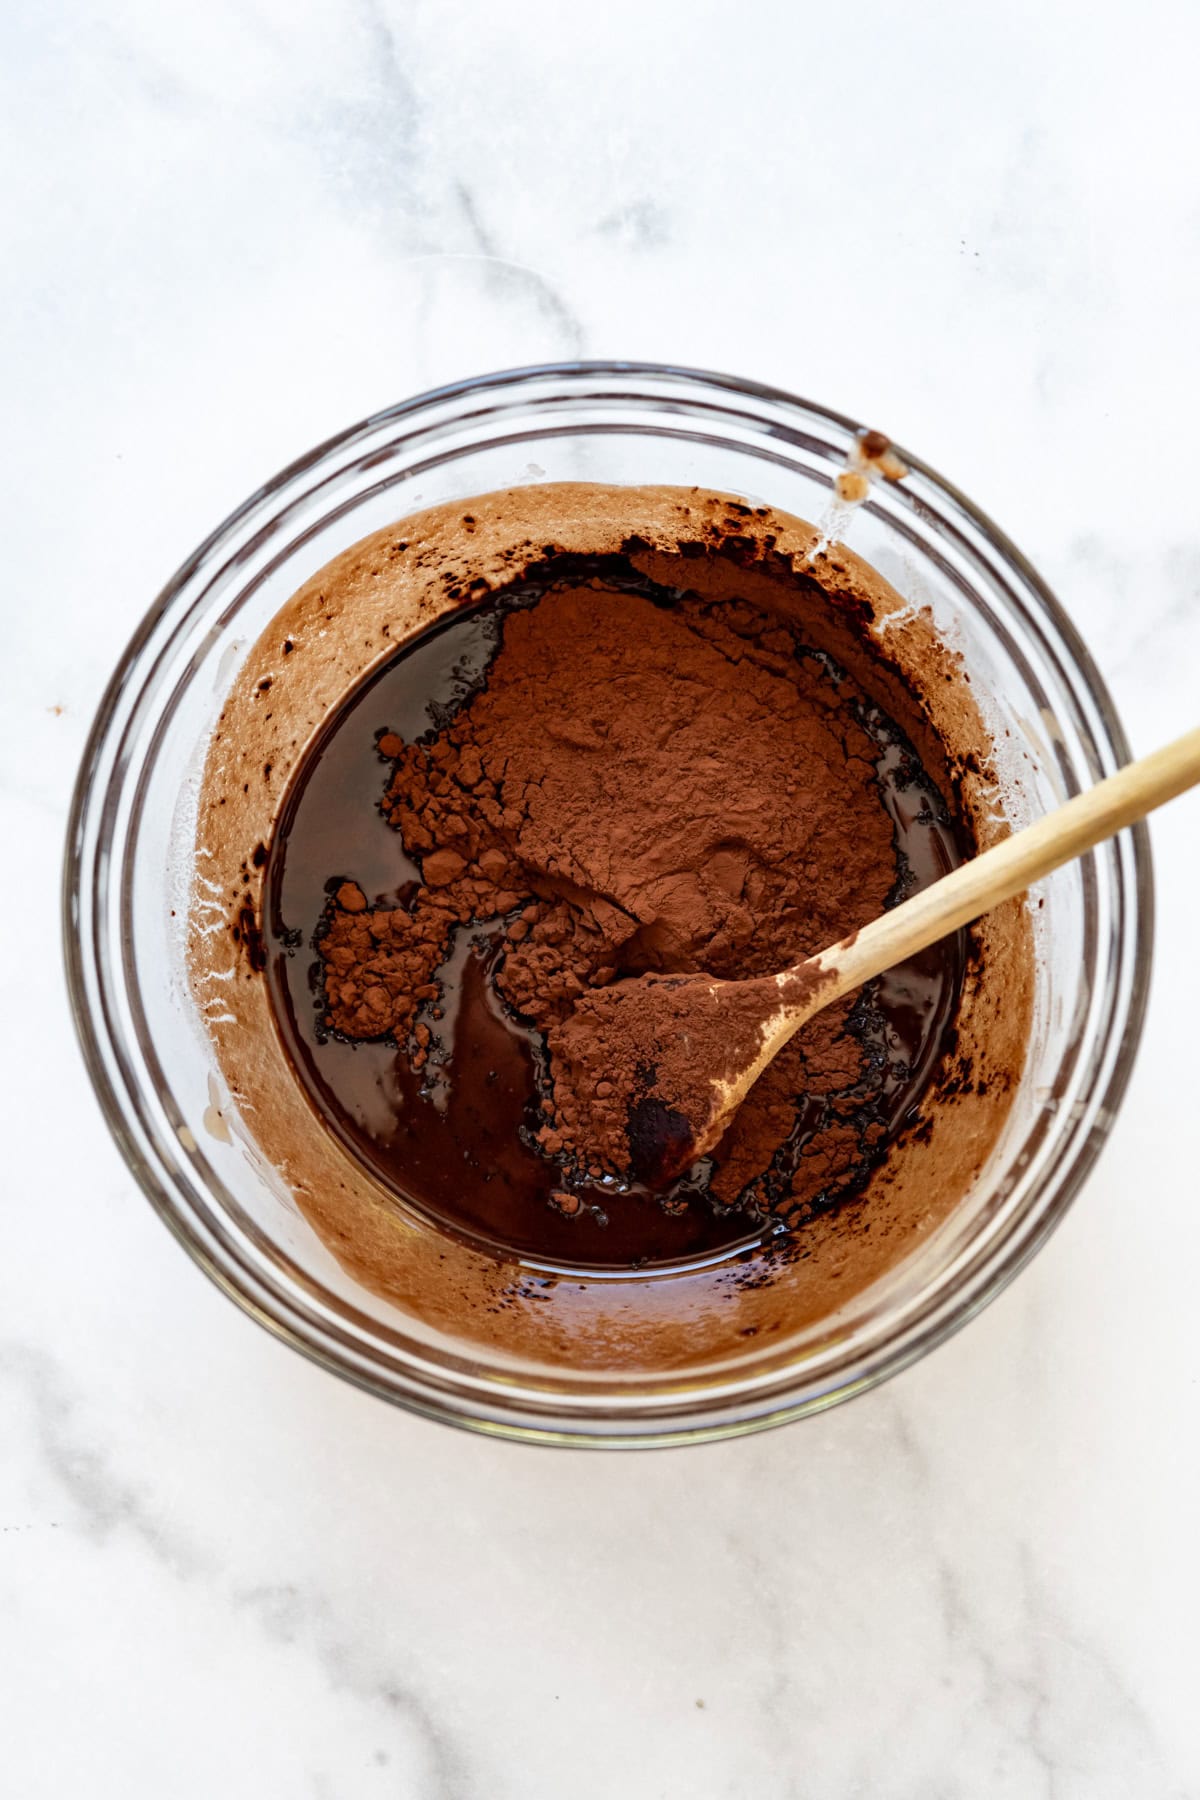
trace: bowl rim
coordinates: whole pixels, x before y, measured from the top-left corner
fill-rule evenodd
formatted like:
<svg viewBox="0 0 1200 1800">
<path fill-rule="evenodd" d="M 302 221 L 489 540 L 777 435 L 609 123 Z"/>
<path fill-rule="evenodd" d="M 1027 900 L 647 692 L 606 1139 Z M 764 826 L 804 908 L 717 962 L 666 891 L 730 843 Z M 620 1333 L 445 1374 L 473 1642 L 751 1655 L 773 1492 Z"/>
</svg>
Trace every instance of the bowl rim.
<svg viewBox="0 0 1200 1800">
<path fill-rule="evenodd" d="M 605 378 L 680 382 L 801 413 L 855 436 L 866 428 L 851 417 L 772 385 L 724 373 L 650 361 L 578 359 L 517 367 L 446 383 L 374 412 L 290 462 L 225 517 L 177 568 L 139 620 L 106 685 L 84 747 L 69 810 L 62 880 L 62 926 L 68 994 L 76 1034 L 103 1116 L 131 1172 L 154 1208 L 198 1265 L 250 1317 L 301 1354 L 368 1393 L 440 1422 L 515 1441 L 597 1448 L 651 1448 L 715 1440 L 762 1430 L 826 1409 L 895 1375 L 950 1337 L 996 1297 L 1036 1254 L 1065 1215 L 1096 1162 L 1125 1096 L 1142 1035 L 1148 999 L 1154 939 L 1154 885 L 1149 833 L 1144 820 L 1125 833 L 1132 848 L 1133 879 L 1127 899 L 1118 891 L 1117 914 L 1128 913 L 1134 950 L 1122 1009 L 1119 998 L 1111 1027 L 1118 1040 L 1110 1069 L 1098 1071 L 1098 1118 L 1048 1177 L 1049 1195 L 1030 1224 L 991 1245 L 968 1293 L 945 1296 L 932 1318 L 912 1322 L 898 1343 L 873 1346 L 831 1387 L 790 1400 L 772 1395 L 761 1409 L 673 1426 L 657 1415 L 635 1429 L 603 1428 L 586 1411 L 555 1427 L 500 1406 L 471 1411 L 439 1401 L 436 1384 L 399 1382 L 342 1350 L 278 1283 L 266 1281 L 227 1238 L 219 1239 L 141 1152 L 115 1070 L 119 1065 L 111 1023 L 89 999 L 89 976 L 103 989 L 104 975 L 92 941 L 97 892 L 87 881 L 84 858 L 92 813 L 102 809 L 109 786 L 95 780 L 120 703 L 134 682 L 142 653 L 192 577 L 274 496 L 369 435 L 481 393 L 505 399 L 536 382 L 590 383 Z M 1043 610 L 1097 714 L 1105 748 L 1119 765 L 1130 758 L 1128 740 L 1104 680 L 1072 619 L 1028 559 L 983 510 L 929 465 L 897 444 L 902 460 L 965 517 Z"/>
</svg>

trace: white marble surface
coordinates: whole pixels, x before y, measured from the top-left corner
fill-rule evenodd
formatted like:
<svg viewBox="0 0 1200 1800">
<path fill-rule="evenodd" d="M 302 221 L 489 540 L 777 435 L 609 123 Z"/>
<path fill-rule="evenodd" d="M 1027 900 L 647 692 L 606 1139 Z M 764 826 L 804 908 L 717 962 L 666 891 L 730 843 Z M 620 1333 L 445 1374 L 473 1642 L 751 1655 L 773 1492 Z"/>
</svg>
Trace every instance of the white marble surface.
<svg viewBox="0 0 1200 1800">
<path fill-rule="evenodd" d="M 104 1131 L 72 1042 L 59 966 L 55 880 L 70 781 L 105 676 L 142 610 L 183 553 L 259 480 L 340 425 L 444 378 L 574 353 L 664 358 L 757 375 L 878 423 L 951 475 L 1013 532 L 1077 616 L 1141 749 L 1197 722 L 1200 550 L 1195 493 L 1200 226 L 1195 79 L 1200 17 L 1185 0 L 915 4 L 680 0 L 440 0 L 16 0 L 5 12 L 0 104 L 4 182 L 5 655 L 0 659 L 6 1142 L 0 1316 L 0 1788 L 15 1800 L 505 1800 L 749 1796 L 757 1800 L 1122 1800 L 1200 1795 L 1195 1612 L 1200 1561 L 1200 1207 L 1194 935 L 1200 803 L 1182 801 L 1155 823 L 1161 934 L 1151 1013 L 1134 1086 L 1099 1171 L 1043 1256 L 987 1314 L 919 1368 L 829 1416 L 754 1440 L 651 1457 L 557 1455 L 477 1441 L 388 1410 L 319 1372 L 257 1330 L 201 1277 L 150 1213 Z"/>
</svg>

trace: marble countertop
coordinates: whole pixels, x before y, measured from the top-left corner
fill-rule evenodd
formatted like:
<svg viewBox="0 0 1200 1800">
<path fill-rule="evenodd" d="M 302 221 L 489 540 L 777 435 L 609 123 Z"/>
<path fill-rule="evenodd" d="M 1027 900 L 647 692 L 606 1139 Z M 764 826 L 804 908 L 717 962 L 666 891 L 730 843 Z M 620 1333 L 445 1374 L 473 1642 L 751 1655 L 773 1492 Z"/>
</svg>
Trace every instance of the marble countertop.
<svg viewBox="0 0 1200 1800">
<path fill-rule="evenodd" d="M 540 0 L 217 0 L 187 8 L 155 0 L 19 1 L 6 15 L 0 118 L 5 168 L 5 654 L 0 663 L 7 1201 L 0 1275 L 0 1751 L 12 1800 L 559 1800 L 741 1800 L 1137 1800 L 1200 1795 L 1195 1633 L 1200 1487 L 1195 915 L 1200 805 L 1184 799 L 1155 820 L 1160 946 L 1145 1042 L 1121 1119 L 1087 1189 L 1041 1257 L 988 1312 L 916 1369 L 829 1415 L 748 1441 L 641 1457 L 534 1451 L 460 1436 L 366 1399 L 271 1340 L 205 1281 L 151 1214 L 105 1132 L 73 1042 L 60 968 L 56 884 L 69 786 L 108 670 L 161 582 L 205 532 L 264 477 L 343 424 L 445 378 L 571 355 L 659 358 L 758 376 L 880 425 L 956 480 L 1013 534 L 1072 610 L 1141 750 L 1197 723 L 1200 551 L 1195 502 L 1200 193 L 1194 76 L 1200 17 L 1183 3 L 820 6 L 629 0 L 579 10 Z"/>
</svg>

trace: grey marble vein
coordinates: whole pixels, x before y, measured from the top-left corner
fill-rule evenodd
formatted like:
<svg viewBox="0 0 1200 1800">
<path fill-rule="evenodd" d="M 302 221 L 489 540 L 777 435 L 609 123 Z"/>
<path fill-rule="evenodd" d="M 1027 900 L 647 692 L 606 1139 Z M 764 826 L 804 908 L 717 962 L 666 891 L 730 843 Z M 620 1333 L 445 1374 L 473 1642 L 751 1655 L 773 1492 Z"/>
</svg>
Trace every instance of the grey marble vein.
<svg viewBox="0 0 1200 1800">
<path fill-rule="evenodd" d="M 358 92 L 346 97 L 327 95 L 314 122 L 323 144 L 326 166 L 356 205 L 368 207 L 387 229 L 389 237 L 406 250 L 428 249 L 428 223 L 421 190 L 422 171 L 416 149 L 420 115 L 420 99 L 403 61 L 396 35 L 379 0 L 356 0 L 350 12 L 357 15 L 363 31 L 370 77 Z M 311 126 L 301 121 L 301 143 Z"/>
<path fill-rule="evenodd" d="M 56 1359 L 41 1347 L 10 1341 L 0 1343 L 0 1377 L 16 1386 L 30 1407 L 39 1455 L 46 1469 L 76 1509 L 79 1524 L 85 1534 L 100 1543 L 124 1532 L 132 1536 L 175 1576 L 186 1580 L 211 1569 L 210 1560 L 159 1511 L 150 1495 L 116 1469 L 110 1457 L 81 1416 L 84 1407 L 78 1391 Z"/>
<path fill-rule="evenodd" d="M 54 1529 L 74 1528 L 99 1547 L 123 1535 L 138 1543 L 169 1576 L 186 1583 L 200 1577 L 212 1592 L 226 1595 L 234 1610 L 252 1619 L 265 1638 L 276 1644 L 294 1646 L 314 1658 L 333 1692 L 346 1692 L 380 1710 L 381 1729 L 397 1731 L 424 1768 L 419 1800 L 469 1800 L 476 1791 L 460 1749 L 417 1684 L 381 1662 L 366 1640 L 341 1628 L 327 1600 L 297 1584 L 283 1583 L 247 1589 L 234 1585 L 221 1561 L 188 1539 L 157 1507 L 147 1491 L 116 1466 L 112 1457 L 97 1445 L 83 1417 L 83 1401 L 55 1360 L 41 1349 L 10 1341 L 0 1344 L 0 1378 L 14 1384 L 30 1406 L 40 1461 L 76 1511 L 76 1521 L 52 1521 Z"/>
<path fill-rule="evenodd" d="M 654 198 L 643 197 L 631 200 L 601 217 L 595 228 L 599 234 L 622 241 L 639 250 L 658 250 L 670 243 L 670 212 Z"/>
<path fill-rule="evenodd" d="M 918 1517 L 929 1522 L 924 1546 L 930 1591 L 938 1597 L 941 1667 L 974 1674 L 989 1739 L 1006 1766 L 1006 1782 L 1014 1769 L 1022 1769 L 1018 1792 L 1032 1800 L 1058 1800 L 1088 1792 L 1087 1783 L 1118 1768 L 1125 1781 L 1151 1784 L 1127 1790 L 1166 1795 L 1168 1780 L 1154 1728 L 1128 1684 L 1110 1660 L 1067 1622 L 1029 1540 L 1021 1535 L 991 1548 L 985 1569 L 998 1559 L 1008 1575 L 1002 1586 L 989 1579 L 982 1590 L 970 1535 L 951 1530 L 938 1500 L 942 1479 L 913 1430 L 902 1388 L 881 1396 L 902 1464 L 907 1467 Z M 881 1790 L 886 1775 L 871 1758 L 860 1765 L 853 1790 L 866 1798 Z M 976 1731 L 962 1749 L 974 1761 L 980 1745 Z M 1047 1647 L 1066 1652 L 1071 1667 L 1065 1672 Z M 967 1794 L 968 1785 L 952 1780 L 947 1794 Z"/>
<path fill-rule="evenodd" d="M 254 1618 L 272 1642 L 297 1646 L 316 1659 L 334 1691 L 346 1692 L 380 1710 L 393 1728 L 399 1727 L 408 1743 L 418 1747 L 426 1772 L 419 1800 L 470 1800 L 477 1791 L 461 1749 L 430 1703 L 413 1682 L 399 1679 L 396 1671 L 382 1667 L 378 1654 L 361 1638 L 349 1634 L 339 1624 L 326 1600 L 294 1584 L 285 1583 L 235 1590 L 231 1597 L 236 1609 Z"/>
<path fill-rule="evenodd" d="M 479 196 L 464 174 L 451 168 L 437 176 L 417 151 L 423 101 L 410 76 L 397 32 L 380 0 L 358 0 L 355 8 L 364 32 L 370 77 L 360 92 L 348 97 L 328 97 L 317 110 L 298 121 L 299 142 L 318 146 L 326 172 L 354 209 L 370 214 L 392 248 L 408 265 L 443 260 L 476 262 L 483 285 L 499 298 L 514 297 L 530 302 L 559 343 L 560 355 L 581 356 L 584 345 L 584 328 L 559 288 L 540 270 L 510 253 L 486 222 Z"/>
<path fill-rule="evenodd" d="M 485 266 L 485 275 L 495 286 L 522 289 L 532 300 L 572 353 L 577 356 L 583 353 L 584 333 L 582 325 L 557 288 L 538 270 L 510 259 L 502 253 L 481 215 L 481 210 L 474 192 L 462 178 L 458 176 L 452 186 L 458 207 Z"/>
</svg>

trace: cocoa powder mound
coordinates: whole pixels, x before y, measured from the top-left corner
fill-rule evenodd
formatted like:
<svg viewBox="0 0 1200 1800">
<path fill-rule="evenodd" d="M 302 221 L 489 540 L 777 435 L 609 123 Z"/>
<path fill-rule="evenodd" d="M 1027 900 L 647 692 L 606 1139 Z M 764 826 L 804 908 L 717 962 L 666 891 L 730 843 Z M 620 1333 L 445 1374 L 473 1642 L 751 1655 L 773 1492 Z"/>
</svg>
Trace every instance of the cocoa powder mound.
<svg viewBox="0 0 1200 1800">
<path fill-rule="evenodd" d="M 562 1054 L 564 1026 L 586 1038 L 589 993 L 649 973 L 740 977 L 771 973 L 864 924 L 887 904 L 901 874 L 876 772 L 879 751 L 861 721 L 862 695 L 847 676 L 799 642 L 792 629 L 744 601 L 683 594 L 667 605 L 594 579 L 582 586 L 567 580 L 504 618 L 501 643 L 481 686 L 440 730 L 412 744 L 385 733 L 379 748 L 394 764 L 381 805 L 423 878 L 403 906 L 374 909 L 352 881 L 333 896 L 320 940 L 327 1026 L 349 1038 L 394 1038 L 419 1068 L 429 1054 L 430 1027 L 413 1020 L 439 993 L 438 974 L 458 925 L 500 918 L 504 951 L 492 977 L 503 1004 L 546 1036 L 551 1051 L 538 1143 L 570 1179 L 619 1172 L 622 1120 L 607 1133 L 596 1126 L 597 1081 L 582 1099 Z M 770 1203 L 790 1219 L 859 1166 L 883 1130 L 869 1116 L 880 1071 L 849 1000 L 825 1011 L 788 1046 L 751 1092 L 718 1150 L 708 1191 L 720 1202 Z M 780 1176 L 780 1151 L 799 1144 Z"/>
</svg>

